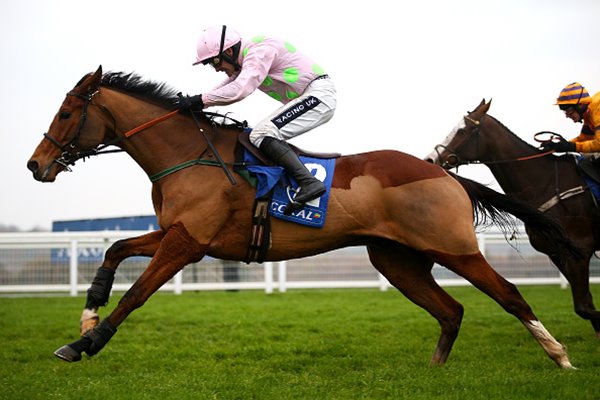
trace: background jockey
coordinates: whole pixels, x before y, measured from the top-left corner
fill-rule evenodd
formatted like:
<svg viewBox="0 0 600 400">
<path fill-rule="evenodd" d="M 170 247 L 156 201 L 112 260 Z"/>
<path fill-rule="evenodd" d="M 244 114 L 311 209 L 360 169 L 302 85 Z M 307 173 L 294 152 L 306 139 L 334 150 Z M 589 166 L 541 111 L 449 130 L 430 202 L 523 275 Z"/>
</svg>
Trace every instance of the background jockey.
<svg viewBox="0 0 600 400">
<path fill-rule="evenodd" d="M 210 65 L 217 71 L 226 73 L 228 78 L 219 85 L 210 91 L 199 95 L 182 97 L 178 105 L 181 110 L 200 109 L 211 106 L 232 104 L 243 99 L 258 89 L 284 104 L 256 125 L 250 135 L 250 141 L 276 164 L 284 168 L 300 185 L 293 203 L 299 205 L 323 195 L 326 190 L 322 182 L 312 176 L 285 141 L 308 131 L 331 120 L 336 107 L 336 90 L 332 80 L 321 67 L 286 41 L 266 36 L 258 36 L 246 41 L 233 29 L 223 26 L 206 28 L 197 41 L 197 58 L 193 65 L 201 64 Z"/>
<path fill-rule="evenodd" d="M 567 141 L 563 139 L 558 142 L 546 142 L 543 146 L 543 150 L 554 150 L 560 152 L 580 152 L 585 153 L 600 152 L 600 91 L 591 97 L 586 89 L 580 83 L 576 82 L 565 87 L 560 93 L 556 103 L 561 110 L 565 112 L 566 117 L 572 119 L 575 123 L 582 122 L 583 124 L 580 135 L 570 141 Z"/>
</svg>

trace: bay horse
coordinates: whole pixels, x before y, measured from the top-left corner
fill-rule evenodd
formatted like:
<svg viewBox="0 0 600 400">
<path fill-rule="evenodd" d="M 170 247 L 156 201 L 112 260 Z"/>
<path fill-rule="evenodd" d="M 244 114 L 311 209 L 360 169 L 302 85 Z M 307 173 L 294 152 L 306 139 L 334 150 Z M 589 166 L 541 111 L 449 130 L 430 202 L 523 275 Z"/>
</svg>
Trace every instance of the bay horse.
<svg viewBox="0 0 600 400">
<path fill-rule="evenodd" d="M 81 319 L 81 338 L 54 351 L 56 356 L 70 362 L 79 361 L 85 351 L 91 357 L 103 348 L 128 316 L 187 264 L 199 261 L 206 255 L 221 259 L 243 261 L 250 241 L 252 212 L 256 189 L 242 179 L 233 185 L 223 171 L 210 163 L 197 163 L 166 175 L 161 173 L 200 158 L 215 162 L 217 151 L 228 170 L 233 167 L 240 128 L 213 125 L 203 112 L 194 117 L 188 113 L 178 113 L 174 105 L 175 91 L 165 85 L 143 80 L 138 75 L 111 72 L 103 75 L 101 65 L 95 73 L 86 74 L 67 95 L 46 133 L 26 165 L 35 179 L 42 182 L 54 182 L 58 174 L 85 156 L 98 153 L 107 145 L 115 145 L 131 156 L 148 175 L 163 177 L 153 181 L 152 198 L 160 229 L 140 236 L 121 240 L 110 246 L 89 290 Z M 276 219 L 272 221 L 271 245 L 264 259 L 273 261 L 310 256 L 346 246 L 366 245 L 371 263 L 407 298 L 430 313 L 439 322 L 441 333 L 430 364 L 441 365 L 446 362 L 459 331 L 464 308 L 438 285 L 431 274 L 432 266 L 437 262 L 465 278 L 520 321 L 554 362 L 562 368 L 572 368 L 566 350 L 547 330 L 515 287 L 494 271 L 479 251 L 474 225 L 477 210 L 488 210 L 487 215 L 497 219 L 505 212 L 510 212 L 551 236 L 564 248 L 567 240 L 558 226 L 535 210 L 470 180 L 452 176 L 442 168 L 399 151 L 384 150 L 339 157 L 336 161 L 327 218 L 323 227 L 319 229 Z M 107 304 L 115 272 L 121 261 L 130 256 L 151 256 L 148 266 L 107 317 L 99 321 L 98 308 Z M 145 123 L 158 119 L 163 121 L 149 126 Z M 139 127 L 146 127 L 145 131 L 131 135 Z"/>
<path fill-rule="evenodd" d="M 471 163 L 480 163 L 487 166 L 503 190 L 507 195 L 539 209 L 559 222 L 569 236 L 578 246 L 583 254 L 579 257 L 570 255 L 566 257 L 559 256 L 559 249 L 536 232 L 527 230 L 531 245 L 537 250 L 548 255 L 552 262 L 566 278 L 570 285 L 576 314 L 582 318 L 590 321 L 595 332 L 596 337 L 600 338 L 600 312 L 595 308 L 589 288 L 589 262 L 595 251 L 600 249 L 600 215 L 592 195 L 578 168 L 572 155 L 557 156 L 549 152 L 544 152 L 529 144 L 517 136 L 495 118 L 487 114 L 491 104 L 484 99 L 476 108 L 461 119 L 442 144 L 438 145 L 426 159 L 449 169 Z"/>
</svg>

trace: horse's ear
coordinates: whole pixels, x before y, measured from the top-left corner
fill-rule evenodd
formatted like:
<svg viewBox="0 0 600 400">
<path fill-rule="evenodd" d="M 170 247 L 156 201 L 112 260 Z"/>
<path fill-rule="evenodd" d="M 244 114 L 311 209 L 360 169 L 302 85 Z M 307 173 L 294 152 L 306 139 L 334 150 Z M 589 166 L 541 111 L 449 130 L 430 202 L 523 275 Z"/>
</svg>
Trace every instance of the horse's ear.
<svg viewBox="0 0 600 400">
<path fill-rule="evenodd" d="M 74 90 L 81 94 L 85 95 L 93 93 L 98 90 L 101 81 L 102 75 L 102 66 L 100 65 L 96 71 L 96 72 L 88 74 L 81 79 L 77 84 Z"/>
<path fill-rule="evenodd" d="M 486 114 L 491 104 L 491 99 L 490 101 L 486 103 L 485 98 L 479 103 L 479 105 L 470 113 L 474 113 L 477 112 L 482 114 L 480 115 Z"/>
<path fill-rule="evenodd" d="M 482 114 L 486 114 L 488 112 L 491 105 L 492 99 L 490 99 L 490 101 L 486 103 L 485 100 L 486 99 L 483 99 L 481 105 L 480 103 L 481 111 L 484 113 Z"/>
</svg>

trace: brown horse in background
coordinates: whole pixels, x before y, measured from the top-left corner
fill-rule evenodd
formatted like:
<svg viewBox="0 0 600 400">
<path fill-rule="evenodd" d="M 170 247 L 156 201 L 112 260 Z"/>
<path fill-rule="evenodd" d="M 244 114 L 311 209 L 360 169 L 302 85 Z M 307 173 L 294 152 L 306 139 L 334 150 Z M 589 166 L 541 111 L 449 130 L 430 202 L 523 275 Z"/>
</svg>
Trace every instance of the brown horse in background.
<svg viewBox="0 0 600 400">
<path fill-rule="evenodd" d="M 562 257 L 563 252 L 536 231 L 527 229 L 530 241 L 534 248 L 548 256 L 570 283 L 575 311 L 580 317 L 590 321 L 598 337 L 600 338 L 600 312 L 596 310 L 589 288 L 589 262 L 595 251 L 600 249 L 600 214 L 572 155 L 557 156 L 542 152 L 519 138 L 495 118 L 487 114 L 491 102 L 482 101 L 477 108 L 462 119 L 442 144 L 438 147 L 426 158 L 448 169 L 471 163 L 482 163 L 488 167 L 506 194 L 539 209 L 560 223 L 569 236 L 582 250 L 582 257 L 572 256 Z"/>
<path fill-rule="evenodd" d="M 310 256 L 346 246 L 366 245 L 371 263 L 406 297 L 429 312 L 439 322 L 441 333 L 431 364 L 444 364 L 457 337 L 464 309 L 435 282 L 430 270 L 436 262 L 462 276 L 497 302 L 523 324 L 554 362 L 565 369 L 571 367 L 566 351 L 544 327 L 515 287 L 495 272 L 480 253 L 473 225 L 475 210 L 486 211 L 494 218 L 504 215 L 500 210 L 512 213 L 553 238 L 565 248 L 565 239 L 560 228 L 540 213 L 490 189 L 463 178 L 455 178 L 439 167 L 398 151 L 378 151 L 337 158 L 325 226 L 318 229 L 276 219 L 272 220 L 272 241 L 265 260 L 280 260 Z M 244 260 L 251 236 L 252 208 L 256 190 L 243 179 L 233 186 L 221 169 L 207 163 L 200 163 L 167 175 L 153 183 L 152 198 L 160 229 L 142 236 L 118 241 L 107 250 L 104 260 L 88 292 L 87 303 L 82 315 L 82 338 L 55 351 L 55 355 L 68 361 L 79 361 L 83 352 L 93 355 L 102 349 L 130 313 L 143 305 L 148 298 L 187 264 L 198 261 L 205 256 L 231 260 Z M 67 95 L 44 137 L 27 164 L 36 180 L 52 183 L 58 174 L 81 157 L 96 153 L 110 143 L 127 152 L 149 176 L 160 176 L 165 171 L 199 158 L 214 162 L 219 152 L 228 169 L 232 167 L 240 129 L 213 125 L 201 112 L 198 117 L 204 136 L 189 114 L 173 113 L 172 117 L 132 136 L 124 134 L 173 110 L 175 92 L 161 84 L 144 81 L 132 74 L 112 73 L 103 74 L 100 67 L 95 73 L 84 76 Z M 149 265 L 108 316 L 99 323 L 98 308 L 107 304 L 115 272 L 121 260 L 134 255 L 152 257 Z"/>
</svg>

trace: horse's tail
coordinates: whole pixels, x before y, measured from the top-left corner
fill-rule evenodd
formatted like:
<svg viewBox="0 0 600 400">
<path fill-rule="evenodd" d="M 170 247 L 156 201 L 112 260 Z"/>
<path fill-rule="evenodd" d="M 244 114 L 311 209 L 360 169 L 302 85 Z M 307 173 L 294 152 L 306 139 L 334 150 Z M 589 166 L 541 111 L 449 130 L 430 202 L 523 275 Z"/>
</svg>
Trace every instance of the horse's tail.
<svg viewBox="0 0 600 400">
<path fill-rule="evenodd" d="M 532 231 L 554 244 L 561 258 L 565 256 L 565 251 L 578 258 L 583 258 L 583 252 L 566 236 L 566 232 L 555 220 L 551 219 L 538 210 L 527 204 L 496 191 L 479 183 L 452 173 L 447 172 L 461 184 L 469 196 L 473 205 L 475 224 L 478 225 L 494 223 L 505 233 L 516 230 L 515 220 L 511 215 L 521 220 L 527 225 L 527 229 Z"/>
</svg>

